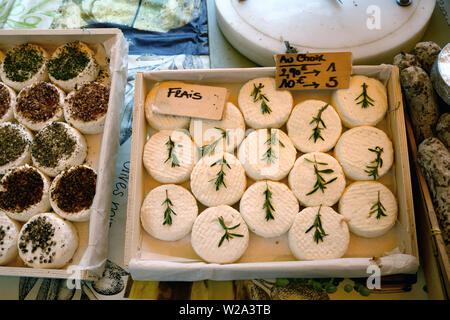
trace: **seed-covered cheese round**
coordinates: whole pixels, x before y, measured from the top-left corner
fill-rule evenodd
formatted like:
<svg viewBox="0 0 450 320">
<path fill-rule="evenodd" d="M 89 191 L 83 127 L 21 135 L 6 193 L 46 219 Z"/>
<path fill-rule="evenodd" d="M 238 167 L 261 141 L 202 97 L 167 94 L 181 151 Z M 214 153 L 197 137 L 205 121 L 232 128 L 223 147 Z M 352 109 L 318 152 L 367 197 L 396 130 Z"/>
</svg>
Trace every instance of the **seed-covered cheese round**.
<svg viewBox="0 0 450 320">
<path fill-rule="evenodd" d="M 211 263 L 217 263 L 222 264 L 235 262 L 242 256 L 248 247 L 249 239 L 249 234 L 247 226 L 241 216 L 239 212 L 231 207 L 224 205 L 212 207 L 205 210 L 198 216 L 193 225 L 191 239 L 192 246 L 195 252 L 204 260 Z"/>
<path fill-rule="evenodd" d="M 331 207 L 322 206 L 316 207 L 308 207 L 299 212 L 296 216 L 293 224 L 288 234 L 289 245 L 292 252 L 298 260 L 321 260 L 341 258 L 346 252 L 348 248 L 350 237 L 348 227 L 343 216 L 335 212 Z"/>
<path fill-rule="evenodd" d="M 31 144 L 33 137 L 30 131 L 20 124 L 9 122 L 0 124 L 0 175 L 4 175 L 10 170 L 30 162 Z"/>
<path fill-rule="evenodd" d="M 11 121 L 14 117 L 14 108 L 16 104 L 16 94 L 13 89 L 12 89 L 3 83 L 0 82 L 0 123 L 8 121 Z"/>
<path fill-rule="evenodd" d="M 0 213 L 0 265 L 5 265 L 11 262 L 16 258 L 18 252 L 17 247 L 17 242 L 19 233 L 21 228 L 20 224 L 13 220 L 3 213 Z"/>
</svg>

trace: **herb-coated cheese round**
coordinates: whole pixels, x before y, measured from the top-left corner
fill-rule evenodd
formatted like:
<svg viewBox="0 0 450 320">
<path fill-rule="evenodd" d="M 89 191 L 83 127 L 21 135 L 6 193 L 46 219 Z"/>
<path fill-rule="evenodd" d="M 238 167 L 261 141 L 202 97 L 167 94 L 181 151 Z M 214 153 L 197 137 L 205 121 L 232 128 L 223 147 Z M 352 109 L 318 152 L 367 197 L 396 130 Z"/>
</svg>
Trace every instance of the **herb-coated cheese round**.
<svg viewBox="0 0 450 320">
<path fill-rule="evenodd" d="M 16 94 L 14 90 L 5 84 L 0 82 L 0 123 L 13 120 L 14 116 L 14 108 L 16 104 Z"/>
<path fill-rule="evenodd" d="M 3 213 L 0 213 L 0 265 L 5 265 L 13 261 L 16 257 L 18 253 L 17 246 L 17 242 L 19 233 L 21 227 L 19 223 L 13 220 Z"/>
<path fill-rule="evenodd" d="M 32 133 L 26 128 L 20 124 L 11 122 L 0 123 L 0 175 L 4 175 L 10 170 L 30 162 L 31 156 L 31 145 L 33 138 Z"/>
</svg>

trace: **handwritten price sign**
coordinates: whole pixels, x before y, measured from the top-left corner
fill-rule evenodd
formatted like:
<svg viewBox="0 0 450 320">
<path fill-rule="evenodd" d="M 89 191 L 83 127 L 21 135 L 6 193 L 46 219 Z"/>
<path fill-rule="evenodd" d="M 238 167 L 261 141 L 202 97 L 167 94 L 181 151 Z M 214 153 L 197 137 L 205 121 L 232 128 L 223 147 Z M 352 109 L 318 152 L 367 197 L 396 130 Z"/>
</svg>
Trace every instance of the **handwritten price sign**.
<svg viewBox="0 0 450 320">
<path fill-rule="evenodd" d="M 284 54 L 276 55 L 276 84 L 278 89 L 289 90 L 307 90 L 318 89 L 316 90 L 331 89 L 348 88 L 352 69 L 351 52 L 334 52 L 330 53 L 306 53 Z"/>
</svg>

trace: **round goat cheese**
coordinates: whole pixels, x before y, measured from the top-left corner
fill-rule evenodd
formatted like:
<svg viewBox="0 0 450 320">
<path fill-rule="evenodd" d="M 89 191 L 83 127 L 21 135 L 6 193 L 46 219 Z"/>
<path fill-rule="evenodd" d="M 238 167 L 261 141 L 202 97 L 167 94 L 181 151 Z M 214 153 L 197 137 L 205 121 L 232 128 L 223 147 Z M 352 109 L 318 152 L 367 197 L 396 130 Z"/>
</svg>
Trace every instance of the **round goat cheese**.
<svg viewBox="0 0 450 320">
<path fill-rule="evenodd" d="M 3 83 L 0 82 L 0 123 L 13 120 L 14 116 L 14 110 L 16 103 L 16 95 L 15 91 Z"/>
<path fill-rule="evenodd" d="M 203 260 L 212 263 L 224 264 L 234 262 L 242 256 L 248 247 L 249 239 L 249 234 L 247 226 L 241 216 L 239 212 L 231 207 L 224 205 L 212 207 L 205 210 L 198 216 L 193 225 L 191 237 L 191 243 L 194 250 Z"/>
<path fill-rule="evenodd" d="M 30 131 L 20 124 L 10 122 L 0 123 L 0 175 L 4 175 L 10 170 L 30 162 L 31 145 L 33 137 Z"/>
<path fill-rule="evenodd" d="M 13 220 L 3 213 L 0 213 L 0 266 L 5 265 L 9 263 L 15 259 L 18 253 L 17 247 L 17 243 L 20 230 L 21 227 L 20 224 Z"/>
</svg>

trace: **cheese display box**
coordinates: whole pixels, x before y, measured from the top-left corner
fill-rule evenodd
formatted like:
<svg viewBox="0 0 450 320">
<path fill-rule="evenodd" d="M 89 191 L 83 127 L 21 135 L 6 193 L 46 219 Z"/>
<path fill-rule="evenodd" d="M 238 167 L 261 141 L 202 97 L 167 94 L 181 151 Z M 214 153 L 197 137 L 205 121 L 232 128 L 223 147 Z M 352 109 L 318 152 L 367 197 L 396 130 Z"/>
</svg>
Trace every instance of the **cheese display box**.
<svg viewBox="0 0 450 320">
<path fill-rule="evenodd" d="M 365 141 L 364 134 L 375 132 L 380 145 L 386 141 L 384 163 L 380 167 L 377 187 L 372 190 L 380 203 L 380 193 L 386 206 L 379 205 L 376 220 L 391 210 L 394 215 L 383 220 L 386 224 L 383 230 L 368 230 L 365 219 L 360 227 L 347 224 L 349 217 L 337 214 L 345 204 L 341 197 L 343 190 L 353 182 L 347 175 L 359 175 L 361 170 L 347 170 L 344 163 L 349 162 L 344 141 L 334 148 L 330 145 L 324 147 L 323 152 L 309 152 L 310 143 L 296 143 L 306 136 L 287 115 L 258 128 L 262 120 L 250 110 L 251 104 L 241 99 L 240 91 L 261 104 L 261 113 L 282 117 L 276 108 L 286 103 L 292 103 L 293 108 L 304 102 L 305 107 L 319 109 L 315 122 L 319 128 L 321 114 L 330 128 L 335 140 L 351 137 L 350 128 L 331 125 L 333 119 L 340 119 L 334 111 L 334 90 L 291 91 L 292 95 L 277 96 L 267 79 L 275 77 L 275 68 L 221 69 L 141 72 L 137 74 L 134 102 L 130 174 L 124 262 L 134 280 L 180 281 L 253 279 L 257 278 L 348 277 L 366 277 L 373 273 L 371 266 L 379 266 L 381 275 L 414 274 L 418 271 L 419 261 L 404 114 L 398 68 L 390 65 L 374 66 L 353 66 L 352 76 L 365 76 L 379 80 L 386 103 L 385 116 L 377 122 L 376 127 L 365 128 L 362 136 L 356 133 L 356 140 Z M 166 135 L 170 125 L 189 129 L 195 143 L 195 120 L 172 117 L 170 123 L 160 116 L 149 116 L 145 109 L 146 101 L 157 82 L 179 81 L 191 84 L 224 87 L 230 90 L 222 123 L 245 130 L 245 134 L 228 137 L 225 147 L 232 145 L 223 156 L 203 156 L 211 150 L 200 144 L 198 160 L 187 178 L 179 175 L 187 168 L 185 156 L 174 157 L 181 149 L 192 148 L 188 134 Z M 257 153 L 252 151 L 255 145 L 268 149 L 263 156 L 264 160 L 282 158 L 278 170 L 266 172 L 244 157 Z M 307 176 L 316 173 L 326 175 L 333 172 L 340 175 L 336 178 L 318 181 L 312 190 L 304 189 L 303 181 L 311 182 Z M 183 219 L 184 224 L 193 227 L 166 234 L 162 225 L 171 224 L 172 219 Z M 277 210 L 284 213 L 289 222 L 278 221 L 275 228 L 265 228 L 263 222 L 279 219 Z M 164 222 L 160 221 L 155 225 L 146 214 L 153 211 L 164 212 Z M 266 211 L 265 219 L 253 216 L 253 209 L 260 205 Z M 326 186 L 330 206 L 325 208 L 320 197 Z M 355 207 L 355 196 L 347 196 L 347 207 Z M 229 116 L 237 105 L 244 117 Z M 306 226 L 303 217 L 316 218 L 313 225 L 306 230 L 312 220 Z M 223 138 L 228 136 L 213 123 L 206 125 L 220 131 Z M 157 164 L 154 159 L 167 164 L 166 171 Z M 370 150 L 369 156 L 383 151 L 379 148 Z M 328 229 L 321 231 L 320 215 Z M 309 172 L 301 171 L 305 163 L 310 164 Z M 313 99 L 322 101 L 321 106 L 314 106 Z M 363 187 L 359 186 L 353 189 L 360 194 Z M 367 85 L 358 83 L 366 93 Z M 353 150 L 350 154 L 359 157 L 358 151 Z M 218 253 L 228 249 L 227 256 Z M 316 130 L 318 140 L 322 131 Z M 269 138 L 256 140 L 260 135 Z M 307 191 L 309 198 L 301 198 Z M 330 168 L 317 167 L 329 164 Z M 387 193 L 391 200 L 384 200 Z M 340 164 L 333 157 L 340 159 Z M 310 232 L 315 225 L 315 232 Z"/>
<path fill-rule="evenodd" d="M 80 30 L 0 30 L 0 40 L 2 88 L 14 88 L 9 91 L 9 101 L 14 112 L 1 119 L 2 140 L 2 156 L 0 202 L 1 236 L 0 275 L 9 276 L 80 279 L 93 280 L 102 276 L 107 257 L 108 245 L 109 220 L 115 164 L 126 80 L 128 46 L 120 29 L 84 29 Z M 6 137 L 12 137 L 13 128 L 19 128 L 28 134 L 29 153 L 16 159 L 13 150 L 22 150 L 22 144 L 8 144 Z"/>
</svg>

